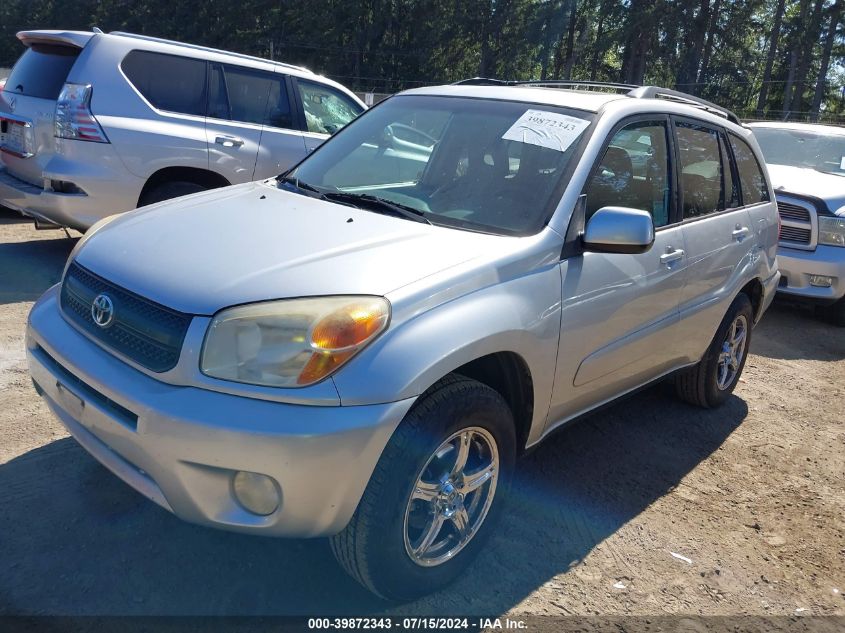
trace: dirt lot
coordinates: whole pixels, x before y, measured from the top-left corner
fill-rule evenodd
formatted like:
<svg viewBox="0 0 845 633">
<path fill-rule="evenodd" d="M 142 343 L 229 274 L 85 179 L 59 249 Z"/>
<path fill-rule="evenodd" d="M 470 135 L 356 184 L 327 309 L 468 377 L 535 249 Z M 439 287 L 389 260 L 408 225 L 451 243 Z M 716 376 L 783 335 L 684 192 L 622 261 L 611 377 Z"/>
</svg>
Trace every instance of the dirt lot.
<svg viewBox="0 0 845 633">
<path fill-rule="evenodd" d="M 446 591 L 399 609 L 412 614 L 768 614 L 845 614 L 845 332 L 817 322 L 809 311 L 776 303 L 754 333 L 752 353 L 736 395 L 719 411 L 700 411 L 676 402 L 665 385 L 650 389 L 555 436 L 522 463 L 506 519 L 490 547 L 466 576 Z M 185 524 L 141 497 L 108 473 L 71 440 L 35 394 L 26 370 L 23 339 L 25 318 L 33 300 L 56 280 L 74 242 L 59 232 L 37 232 L 10 213 L 0 211 L 0 614 L 283 614 L 368 613 L 385 609 L 336 568 L 326 541 L 285 541 L 235 535 Z"/>
</svg>

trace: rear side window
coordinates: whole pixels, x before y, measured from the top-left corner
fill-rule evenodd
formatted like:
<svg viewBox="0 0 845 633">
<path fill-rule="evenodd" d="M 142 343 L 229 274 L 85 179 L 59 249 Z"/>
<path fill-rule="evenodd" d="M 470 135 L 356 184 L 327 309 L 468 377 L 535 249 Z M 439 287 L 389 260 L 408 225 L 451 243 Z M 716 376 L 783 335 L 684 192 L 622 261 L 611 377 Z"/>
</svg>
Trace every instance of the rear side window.
<svg viewBox="0 0 845 633">
<path fill-rule="evenodd" d="M 677 122 L 676 130 L 679 153 L 680 179 L 683 201 L 683 219 L 699 217 L 727 209 L 725 191 L 729 191 L 727 204 L 730 204 L 732 185 L 730 181 L 730 167 L 726 162 L 718 131 L 708 127 L 686 122 Z"/>
<path fill-rule="evenodd" d="M 212 67 L 209 94 L 208 116 L 213 118 L 265 125 L 281 128 L 293 128 L 293 118 L 287 91 L 285 76 L 281 75 L 231 66 L 221 66 L 215 63 Z"/>
<path fill-rule="evenodd" d="M 732 135 L 730 139 L 739 175 L 741 185 L 743 204 L 747 205 L 770 201 L 767 182 L 760 166 L 753 152 L 746 142 Z"/>
<path fill-rule="evenodd" d="M 69 73 L 81 50 L 75 47 L 52 45 L 34 45 L 23 53 L 16 64 L 7 80 L 5 88 L 6 91 L 39 98 L 55 100 L 59 95 Z"/>
<path fill-rule="evenodd" d="M 135 88 L 157 109 L 178 113 L 201 116 L 205 115 L 206 95 L 206 62 L 190 58 L 142 51 L 132 51 L 122 61 L 121 68 Z"/>
<path fill-rule="evenodd" d="M 362 108 L 347 96 L 330 87 L 301 79 L 297 80 L 303 105 L 308 131 L 316 133 L 333 134 L 344 126 L 361 113 Z"/>
</svg>

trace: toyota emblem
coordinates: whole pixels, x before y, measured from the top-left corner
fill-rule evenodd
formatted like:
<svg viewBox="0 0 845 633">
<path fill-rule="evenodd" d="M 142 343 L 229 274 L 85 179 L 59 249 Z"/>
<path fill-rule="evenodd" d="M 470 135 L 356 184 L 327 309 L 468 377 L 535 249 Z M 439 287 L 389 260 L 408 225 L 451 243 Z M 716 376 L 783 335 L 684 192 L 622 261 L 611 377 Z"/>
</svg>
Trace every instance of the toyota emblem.
<svg viewBox="0 0 845 633">
<path fill-rule="evenodd" d="M 15 111 L 17 101 L 15 97 L 13 96 L 9 98 L 7 102 L 9 106 L 11 112 Z"/>
<path fill-rule="evenodd" d="M 114 316 L 114 306 L 112 300 L 106 294 L 100 294 L 94 298 L 91 308 L 91 315 L 95 324 L 102 328 L 106 328 L 112 323 Z"/>
</svg>

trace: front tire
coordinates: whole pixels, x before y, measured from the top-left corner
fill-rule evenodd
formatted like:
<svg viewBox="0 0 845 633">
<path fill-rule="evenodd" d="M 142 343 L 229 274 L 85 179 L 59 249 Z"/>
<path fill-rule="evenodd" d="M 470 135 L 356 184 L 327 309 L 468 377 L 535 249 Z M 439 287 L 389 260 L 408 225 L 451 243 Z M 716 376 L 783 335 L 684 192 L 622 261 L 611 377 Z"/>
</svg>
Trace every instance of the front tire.
<svg viewBox="0 0 845 633">
<path fill-rule="evenodd" d="M 753 323 L 753 310 L 749 298 L 743 293 L 738 295 L 729 308 L 712 341 L 705 354 L 698 364 L 677 374 L 675 378 L 676 392 L 681 399 L 691 404 L 704 408 L 714 408 L 724 403 L 733 391 L 743 370 L 750 346 Z"/>
<path fill-rule="evenodd" d="M 399 426 L 382 454 L 355 513 L 345 529 L 331 539 L 332 551 L 342 567 L 362 585 L 382 598 L 399 601 L 411 600 L 440 589 L 455 579 L 481 550 L 494 527 L 510 484 L 516 453 L 515 429 L 511 411 L 499 393 L 484 384 L 458 375 L 450 375 L 435 384 L 418 400 Z"/>
</svg>

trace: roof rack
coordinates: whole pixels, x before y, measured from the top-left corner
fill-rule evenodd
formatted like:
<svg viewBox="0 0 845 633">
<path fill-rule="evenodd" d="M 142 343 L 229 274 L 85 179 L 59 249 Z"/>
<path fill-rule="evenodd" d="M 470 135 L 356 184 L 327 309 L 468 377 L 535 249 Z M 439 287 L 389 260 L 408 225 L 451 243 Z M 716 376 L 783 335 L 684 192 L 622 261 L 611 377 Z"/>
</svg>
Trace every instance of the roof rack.
<svg viewBox="0 0 845 633">
<path fill-rule="evenodd" d="M 640 86 L 627 95 L 634 98 L 644 99 L 651 98 L 657 99 L 660 98 L 668 100 L 687 104 L 704 110 L 720 116 L 737 125 L 741 125 L 741 122 L 735 113 L 728 109 L 696 96 L 670 89 L 654 86 Z"/>
<path fill-rule="evenodd" d="M 663 99 L 693 106 L 720 116 L 735 124 L 741 125 L 739 118 L 731 111 L 699 97 L 671 89 L 654 86 L 642 86 L 620 83 L 588 81 L 558 80 L 547 80 L 509 81 L 476 77 L 452 83 L 452 85 L 479 85 L 512 86 L 584 90 L 612 90 L 619 94 L 638 99 Z"/>
<path fill-rule="evenodd" d="M 201 51 L 220 54 L 254 61 L 258 61 L 309 73 L 313 72 L 306 68 L 282 62 L 273 61 L 258 57 L 214 48 L 144 35 L 126 32 L 117 31 L 113 31 L 108 34 L 112 35 L 177 46 Z"/>
</svg>

